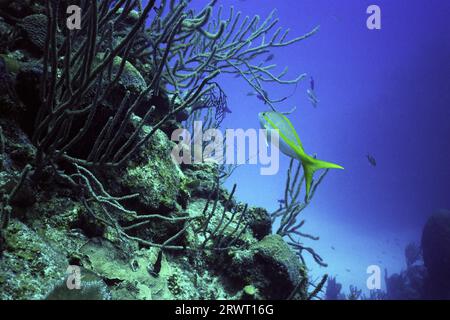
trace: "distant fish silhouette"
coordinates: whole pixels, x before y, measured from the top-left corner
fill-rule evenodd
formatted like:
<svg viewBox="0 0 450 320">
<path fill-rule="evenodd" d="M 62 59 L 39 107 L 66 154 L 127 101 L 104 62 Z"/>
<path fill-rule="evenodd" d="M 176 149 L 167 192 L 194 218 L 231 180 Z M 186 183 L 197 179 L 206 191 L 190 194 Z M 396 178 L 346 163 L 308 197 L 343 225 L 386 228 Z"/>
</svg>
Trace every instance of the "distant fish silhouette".
<svg viewBox="0 0 450 320">
<path fill-rule="evenodd" d="M 240 74 L 238 73 L 233 77 L 235 78 L 239 78 L 240 76 Z"/>
<path fill-rule="evenodd" d="M 279 205 L 279 209 L 282 209 L 284 205 L 285 202 L 284 199 L 281 199 L 277 200 L 277 201 Z"/>
<path fill-rule="evenodd" d="M 348 272 L 351 272 L 351 270 L 347 268 L 348 269 L 344 269 Z"/>
<path fill-rule="evenodd" d="M 268 98 L 268 94 L 265 90 L 261 89 L 260 88 L 261 93 L 257 92 L 249 92 L 248 91 L 247 96 L 256 96 L 256 98 L 262 101 L 266 104 L 267 104 Z"/>
<path fill-rule="evenodd" d="M 259 94 L 257 94 L 256 98 L 257 96 L 257 98 L 265 103 L 266 103 L 266 101 L 263 95 Z"/>
<path fill-rule="evenodd" d="M 335 247 L 333 246 L 330 247 L 332 248 L 330 249 L 335 250 Z"/>
<path fill-rule="evenodd" d="M 273 55 L 275 54 L 270 54 L 265 60 L 265 62 L 268 62 L 273 60 L 275 56 Z"/>
<path fill-rule="evenodd" d="M 310 88 L 313 92 L 315 89 L 315 82 L 313 77 L 311 75 L 310 80 Z"/>
<path fill-rule="evenodd" d="M 232 111 L 228 106 L 224 106 L 223 108 L 223 112 L 226 113 L 232 113 Z"/>
<path fill-rule="evenodd" d="M 268 100 L 268 95 L 266 91 L 261 89 L 261 93 L 258 93 L 256 96 L 258 99 L 262 101 L 266 104 L 269 99 Z"/>
<path fill-rule="evenodd" d="M 377 165 L 376 159 L 371 155 L 369 154 L 367 154 L 367 158 L 370 164 L 374 167 L 378 166 Z"/>
<path fill-rule="evenodd" d="M 311 89 L 307 89 L 308 98 L 311 103 L 312 104 L 314 108 L 318 108 L 317 107 L 319 100 L 318 100 L 316 95 L 314 91 Z"/>
</svg>

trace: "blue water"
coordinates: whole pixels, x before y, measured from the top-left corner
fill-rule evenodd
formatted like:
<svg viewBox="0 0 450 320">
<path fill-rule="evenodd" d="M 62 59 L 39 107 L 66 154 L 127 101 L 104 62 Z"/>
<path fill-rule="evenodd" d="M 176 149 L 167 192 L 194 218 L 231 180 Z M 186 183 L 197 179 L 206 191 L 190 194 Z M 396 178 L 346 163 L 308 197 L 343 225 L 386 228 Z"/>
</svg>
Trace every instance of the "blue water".
<svg viewBox="0 0 450 320">
<path fill-rule="evenodd" d="M 336 170 L 329 173 L 309 208 L 301 216 L 308 221 L 302 230 L 320 236 L 320 241 L 304 241 L 320 253 L 330 267 L 324 268 L 307 259 L 313 280 L 326 273 L 336 276 L 346 292 L 350 284 L 365 289 L 367 265 L 376 264 L 392 273 L 405 268 L 403 249 L 409 241 L 420 241 L 422 227 L 428 216 L 438 208 L 450 208 L 450 141 L 450 1 L 441 0 L 351 1 L 316 0 L 254 0 L 238 1 L 224 0 L 218 2 L 226 8 L 233 5 L 245 14 L 267 16 L 272 9 L 277 8 L 280 25 L 291 29 L 291 37 L 301 35 L 320 25 L 320 31 L 312 37 L 288 48 L 275 49 L 273 63 L 277 63 L 281 70 L 288 65 L 292 78 L 305 72 L 314 77 L 319 103 L 316 109 L 308 102 L 306 91 L 309 86 L 309 80 L 302 82 L 293 97 L 281 105 L 280 110 L 287 111 L 295 105 L 297 109 L 290 117 L 299 134 L 308 153 L 317 153 L 320 159 L 335 162 L 345 167 L 345 171 Z M 278 206 L 277 199 L 282 198 L 289 158 L 281 154 L 281 171 L 275 176 L 261 176 L 257 165 L 240 166 L 227 184 L 238 183 L 238 199 L 273 210 Z M 223 123 L 224 128 L 259 128 L 257 113 L 267 110 L 267 106 L 254 97 L 246 96 L 251 90 L 243 80 L 222 77 L 220 82 L 227 94 L 232 112 Z M 368 30 L 366 26 L 366 8 L 372 4 L 380 5 L 382 15 L 382 30 Z M 284 96 L 293 89 L 271 85 L 266 88 L 271 97 Z M 373 154 L 379 164 L 373 168 L 366 159 L 367 153 Z M 193 5 L 200 6 L 207 1 L 195 1 Z"/>
</svg>

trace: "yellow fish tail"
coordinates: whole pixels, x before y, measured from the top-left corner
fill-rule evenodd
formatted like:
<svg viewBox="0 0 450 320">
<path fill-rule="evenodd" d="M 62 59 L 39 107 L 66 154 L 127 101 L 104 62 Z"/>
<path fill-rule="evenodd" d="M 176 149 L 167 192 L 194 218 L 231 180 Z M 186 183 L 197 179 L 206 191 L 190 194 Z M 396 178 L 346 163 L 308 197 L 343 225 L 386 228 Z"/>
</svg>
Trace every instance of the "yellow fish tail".
<svg viewBox="0 0 450 320">
<path fill-rule="evenodd" d="M 304 172 L 305 177 L 306 191 L 306 199 L 308 199 L 310 192 L 313 179 L 314 172 L 320 169 L 345 169 L 341 166 L 333 163 L 320 160 L 314 158 L 309 156 L 305 157 L 302 157 L 302 164 Z"/>
</svg>

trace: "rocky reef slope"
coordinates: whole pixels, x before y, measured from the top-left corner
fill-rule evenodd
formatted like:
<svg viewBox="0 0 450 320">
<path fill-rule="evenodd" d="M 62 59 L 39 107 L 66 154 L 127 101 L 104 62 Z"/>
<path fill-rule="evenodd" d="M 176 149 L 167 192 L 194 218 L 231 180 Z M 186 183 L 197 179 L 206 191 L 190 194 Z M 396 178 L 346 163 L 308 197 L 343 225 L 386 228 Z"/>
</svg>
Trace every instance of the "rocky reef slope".
<svg viewBox="0 0 450 320">
<path fill-rule="evenodd" d="M 44 156 L 52 152 L 52 145 L 43 151 L 44 139 L 36 138 L 35 118 L 38 111 L 44 66 L 43 55 L 46 42 L 47 19 L 44 1 L 2 1 L 0 24 L 0 210 L 1 217 L 0 254 L 0 299 L 269 299 L 306 298 L 308 282 L 305 266 L 280 236 L 271 234 L 271 219 L 264 208 L 254 208 L 237 201 L 232 192 L 224 189 L 217 183 L 218 165 L 210 163 L 181 166 L 170 157 L 173 145 L 168 136 L 172 128 L 181 126 L 174 117 L 170 118 L 120 166 L 98 166 L 89 170 L 66 157 L 40 165 Z M 102 112 L 95 115 L 93 127 L 66 153 L 73 157 L 88 158 L 85 146 L 95 145 L 102 126 L 108 119 L 107 110 L 117 110 L 121 101 L 113 95 L 140 95 L 150 81 L 144 76 L 149 66 L 127 62 L 123 65 L 118 57 L 112 61 L 112 73 L 124 68 L 110 95 L 101 102 Z M 146 116 L 137 109 L 126 123 L 125 136 L 131 137 L 134 131 L 143 137 L 154 128 L 154 123 L 141 121 Z M 171 102 L 165 97 L 153 97 L 152 104 L 156 106 L 155 117 L 163 117 Z M 69 291 L 67 284 L 75 269 L 81 273 L 81 288 Z M 65 135 L 72 136 L 84 128 L 74 121 L 74 133 L 68 129 Z M 85 98 L 91 102 L 96 93 L 87 91 Z M 137 18 L 131 14 L 126 22 L 133 26 Z"/>
</svg>

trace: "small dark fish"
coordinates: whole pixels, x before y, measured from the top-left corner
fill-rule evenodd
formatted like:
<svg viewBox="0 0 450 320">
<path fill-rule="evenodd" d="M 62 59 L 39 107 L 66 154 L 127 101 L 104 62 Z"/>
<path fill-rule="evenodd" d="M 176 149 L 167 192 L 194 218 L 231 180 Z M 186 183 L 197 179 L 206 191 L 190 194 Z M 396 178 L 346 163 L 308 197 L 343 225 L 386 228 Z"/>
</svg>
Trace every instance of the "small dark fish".
<svg viewBox="0 0 450 320">
<path fill-rule="evenodd" d="M 248 94 L 247 92 L 247 96 L 253 96 L 257 95 L 253 92 L 249 92 Z"/>
<path fill-rule="evenodd" d="M 374 167 L 378 166 L 377 165 L 376 159 L 371 155 L 369 154 L 367 154 L 367 158 L 370 164 Z"/>
<path fill-rule="evenodd" d="M 335 250 L 335 247 L 333 246 L 330 247 L 332 248 L 330 249 Z"/>
<path fill-rule="evenodd" d="M 311 75 L 310 80 L 310 87 L 313 92 L 315 89 L 315 82 L 313 77 Z"/>
<path fill-rule="evenodd" d="M 283 207 L 285 203 L 284 199 L 281 199 L 277 200 L 277 201 L 279 205 L 279 210 L 283 209 Z"/>
<path fill-rule="evenodd" d="M 351 270 L 347 268 L 348 269 L 344 269 L 348 272 L 351 272 Z"/>
<path fill-rule="evenodd" d="M 223 108 L 223 112 L 226 113 L 232 113 L 231 108 L 230 110 L 228 106 L 226 106 Z"/>
<path fill-rule="evenodd" d="M 239 78 L 240 76 L 239 72 L 238 74 L 235 75 L 234 78 Z"/>
<path fill-rule="evenodd" d="M 274 54 L 270 54 L 265 60 L 265 62 L 268 62 L 273 60 L 275 56 Z"/>
<path fill-rule="evenodd" d="M 261 95 L 259 92 L 256 96 L 258 99 L 262 101 L 263 101 L 266 105 L 268 100 L 268 95 L 266 91 L 261 89 Z"/>
<path fill-rule="evenodd" d="M 160 250 L 157 256 L 157 258 L 154 264 L 152 265 L 150 264 L 147 269 L 148 272 L 154 277 L 158 277 L 161 269 L 162 255 L 162 250 Z"/>
<path fill-rule="evenodd" d="M 310 89 L 307 89 L 308 98 L 311 103 L 315 109 L 316 107 L 317 109 L 317 105 L 319 101 L 317 98 L 317 97 L 314 91 Z"/>
</svg>

